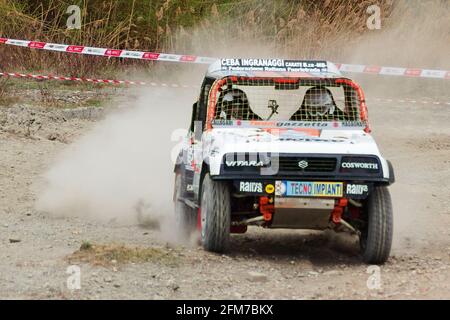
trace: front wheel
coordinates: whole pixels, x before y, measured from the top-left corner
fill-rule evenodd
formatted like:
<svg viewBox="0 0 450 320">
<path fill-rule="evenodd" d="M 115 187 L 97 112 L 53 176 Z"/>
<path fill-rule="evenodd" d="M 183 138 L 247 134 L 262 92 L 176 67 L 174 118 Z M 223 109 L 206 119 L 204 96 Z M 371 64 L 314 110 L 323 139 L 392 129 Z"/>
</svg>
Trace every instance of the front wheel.
<svg viewBox="0 0 450 320">
<path fill-rule="evenodd" d="M 387 261 L 390 253 L 393 235 L 393 213 L 391 199 L 389 191 L 386 187 L 382 186 L 374 187 L 374 190 L 369 197 L 366 210 L 368 223 L 366 228 L 362 232 L 360 240 L 363 259 L 366 263 L 375 264 L 382 264 Z"/>
<path fill-rule="evenodd" d="M 205 250 L 216 252 L 223 252 L 228 248 L 230 236 L 231 207 L 230 200 L 230 193 L 228 185 L 225 182 L 212 180 L 209 174 L 206 174 L 203 180 L 202 186 L 200 215 L 201 219 L 201 238 L 202 244 Z"/>
</svg>

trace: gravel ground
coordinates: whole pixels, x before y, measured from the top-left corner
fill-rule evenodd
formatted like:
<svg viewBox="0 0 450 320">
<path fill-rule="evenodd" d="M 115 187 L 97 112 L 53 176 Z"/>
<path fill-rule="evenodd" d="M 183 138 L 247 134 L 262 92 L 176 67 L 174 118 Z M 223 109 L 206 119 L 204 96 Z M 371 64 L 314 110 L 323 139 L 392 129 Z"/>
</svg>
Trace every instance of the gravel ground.
<svg viewBox="0 0 450 320">
<path fill-rule="evenodd" d="M 450 112 L 446 105 L 382 104 L 372 103 L 369 107 L 374 134 L 382 151 L 395 164 L 397 183 L 391 187 L 395 213 L 395 241 L 391 259 L 379 269 L 382 288 L 368 289 L 367 282 L 371 271 L 361 260 L 351 239 L 331 233 L 252 229 L 246 234 L 233 236 L 231 252 L 225 255 L 212 254 L 194 246 L 170 245 L 159 239 L 158 231 L 143 228 L 135 224 L 87 221 L 79 218 L 55 218 L 34 209 L 41 174 L 48 169 L 56 155 L 95 124 L 102 112 L 89 109 L 68 112 L 49 109 L 35 109 L 26 106 L 0 109 L 0 298 L 7 299 L 258 299 L 422 299 L 450 298 L 450 150 Z M 67 289 L 69 258 L 86 240 L 95 244 L 122 244 L 128 247 L 155 248 L 165 257 L 124 262 L 112 259 L 110 264 L 98 265 L 84 261 L 78 264 L 81 269 L 81 290 Z"/>
</svg>

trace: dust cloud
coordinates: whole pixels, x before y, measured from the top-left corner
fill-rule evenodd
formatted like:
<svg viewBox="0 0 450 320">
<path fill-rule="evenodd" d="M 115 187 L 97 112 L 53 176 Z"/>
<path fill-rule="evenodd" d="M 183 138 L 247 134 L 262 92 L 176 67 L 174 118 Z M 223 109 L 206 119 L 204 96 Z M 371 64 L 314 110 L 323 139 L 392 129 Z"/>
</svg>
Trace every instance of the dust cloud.
<svg viewBox="0 0 450 320">
<path fill-rule="evenodd" d="M 172 216 L 173 168 L 177 149 L 189 123 L 192 103 L 196 98 L 196 90 L 160 88 L 144 88 L 137 92 L 137 100 L 126 105 L 111 113 L 94 128 L 62 153 L 44 177 L 46 185 L 37 202 L 37 209 L 59 216 L 75 216 L 91 219 L 112 220 L 123 223 L 133 223 L 137 221 L 158 225 L 168 238 L 173 237 L 170 233 Z"/>
<path fill-rule="evenodd" d="M 386 119 L 383 108 L 372 102 L 373 98 L 410 99 L 427 99 L 445 101 L 449 101 L 450 82 L 440 79 L 422 79 L 399 77 L 350 75 L 362 85 L 368 99 L 369 116 L 373 129 L 373 133 L 384 156 L 392 161 L 396 175 L 396 183 L 390 188 L 394 210 L 394 233 L 393 252 L 413 251 L 428 246 L 431 241 L 435 242 L 442 241 L 448 243 L 448 235 L 432 231 L 440 224 L 438 212 L 443 212 L 446 208 L 437 208 L 431 191 L 423 192 L 418 191 L 416 186 L 428 178 L 428 173 L 424 169 L 427 165 L 417 153 L 409 157 L 405 155 L 412 152 L 408 145 L 417 149 L 424 132 L 432 131 L 435 126 L 434 112 L 420 112 L 425 116 L 419 121 L 414 121 L 416 114 L 407 115 L 413 111 L 404 105 L 404 112 L 398 112 L 396 118 Z M 450 2 L 429 0 L 421 1 L 414 0 L 406 1 L 394 1 L 394 8 L 389 18 L 382 22 L 382 29 L 367 32 L 350 46 L 343 49 L 345 56 L 339 57 L 343 62 L 384 66 L 450 70 Z M 434 147 L 431 143 L 428 147 L 430 151 L 434 151 Z M 392 105 L 396 111 L 400 106 Z M 422 108 L 429 108 L 426 104 Z"/>
<path fill-rule="evenodd" d="M 422 0 L 398 0 L 393 2 L 393 9 L 391 15 L 382 21 L 381 30 L 368 30 L 358 37 L 343 46 L 341 55 L 332 58 L 339 62 L 348 63 L 398 67 L 450 70 L 450 1 Z M 369 99 L 376 96 L 394 98 L 428 97 L 437 100 L 447 99 L 450 88 L 450 83 L 441 79 L 422 79 L 391 76 L 365 76 L 352 74 L 351 76 L 359 81 L 363 86 Z"/>
</svg>

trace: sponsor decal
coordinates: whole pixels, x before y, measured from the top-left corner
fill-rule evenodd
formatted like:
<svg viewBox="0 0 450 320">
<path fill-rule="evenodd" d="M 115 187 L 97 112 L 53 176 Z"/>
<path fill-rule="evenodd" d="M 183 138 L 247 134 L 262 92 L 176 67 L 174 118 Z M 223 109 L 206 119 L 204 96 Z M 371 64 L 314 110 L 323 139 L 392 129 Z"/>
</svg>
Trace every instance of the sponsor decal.
<svg viewBox="0 0 450 320">
<path fill-rule="evenodd" d="M 262 193 L 263 191 L 263 186 L 262 182 L 249 182 L 241 181 L 239 184 L 239 190 L 240 192 L 255 193 Z"/>
<path fill-rule="evenodd" d="M 276 126 L 276 122 L 274 121 L 260 121 L 250 120 L 249 123 L 252 126 L 259 126 L 270 127 L 274 127 Z"/>
<path fill-rule="evenodd" d="M 231 126 L 235 124 L 235 121 L 231 120 L 213 120 L 212 123 L 212 125 L 223 126 Z"/>
<path fill-rule="evenodd" d="M 362 121 L 354 121 L 344 120 L 337 123 L 339 127 L 339 123 L 342 127 L 364 127 L 366 124 Z"/>
<path fill-rule="evenodd" d="M 222 59 L 221 62 L 222 67 L 283 67 L 284 65 L 284 60 L 282 59 L 247 59 L 243 58 L 245 59 Z"/>
<path fill-rule="evenodd" d="M 324 73 L 328 72 L 328 66 L 326 61 L 311 61 L 295 60 L 273 59 L 255 59 L 249 58 L 235 59 L 229 58 L 231 59 L 221 59 L 221 69 L 224 71 L 272 71 L 295 72 L 320 73 Z"/>
<path fill-rule="evenodd" d="M 321 132 L 321 130 L 312 128 L 297 128 L 294 127 L 290 128 L 262 128 L 260 129 L 273 135 L 275 135 L 284 138 L 289 137 L 310 136 L 319 137 Z"/>
<path fill-rule="evenodd" d="M 233 183 L 235 187 L 237 192 L 244 193 L 251 195 L 269 195 L 274 193 L 275 192 L 275 188 L 274 184 L 270 182 L 258 181 L 239 180 L 235 180 Z"/>
<path fill-rule="evenodd" d="M 379 169 L 378 164 L 379 163 L 358 162 L 342 162 L 341 166 L 342 168 L 351 169 L 360 169 L 377 170 Z"/>
<path fill-rule="evenodd" d="M 276 194 L 282 196 L 314 197 L 343 197 L 343 182 L 318 182 L 296 181 L 276 181 Z"/>
<path fill-rule="evenodd" d="M 272 184 L 267 184 L 265 188 L 265 192 L 269 194 L 270 194 L 274 193 L 275 189 L 274 185 Z"/>
<path fill-rule="evenodd" d="M 333 128 L 356 127 L 363 127 L 364 123 L 360 121 L 348 121 L 330 122 L 332 121 L 327 122 L 323 122 L 289 121 L 280 121 L 275 124 L 276 127 L 288 127 L 311 128 Z M 260 121 L 255 121 L 255 125 L 260 124 Z"/>
<path fill-rule="evenodd" d="M 266 164 L 262 161 L 251 161 L 244 160 L 240 161 L 226 161 L 226 165 L 229 167 L 262 167 Z"/>
<path fill-rule="evenodd" d="M 334 143 L 345 142 L 345 140 L 339 139 L 334 139 L 316 138 L 300 138 L 302 137 L 294 138 L 287 138 L 281 137 L 277 140 L 282 141 L 289 141 L 308 142 L 317 142 Z"/>
<path fill-rule="evenodd" d="M 239 120 L 224 120 L 212 119 L 211 124 L 216 127 L 225 126 L 239 126 L 247 128 L 257 127 L 255 128 L 286 128 L 295 130 L 304 129 L 310 130 L 331 129 L 337 128 L 348 129 L 360 129 L 365 127 L 365 123 L 361 121 L 357 121 L 323 122 L 280 121 L 273 121 Z"/>
<path fill-rule="evenodd" d="M 280 196 L 284 195 L 286 192 L 286 184 L 282 181 L 276 181 L 275 184 L 275 195 Z"/>
<path fill-rule="evenodd" d="M 363 195 L 368 193 L 369 191 L 369 186 L 364 184 L 347 184 L 346 189 L 346 194 L 349 195 Z"/>
</svg>

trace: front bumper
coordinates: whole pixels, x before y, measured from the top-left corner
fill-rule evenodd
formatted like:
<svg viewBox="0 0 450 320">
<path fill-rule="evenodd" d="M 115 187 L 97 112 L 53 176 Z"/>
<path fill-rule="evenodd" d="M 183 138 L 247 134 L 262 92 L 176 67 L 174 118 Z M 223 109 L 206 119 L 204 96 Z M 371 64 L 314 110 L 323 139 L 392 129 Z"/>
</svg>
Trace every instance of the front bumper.
<svg viewBox="0 0 450 320">
<path fill-rule="evenodd" d="M 349 181 L 345 181 L 333 182 L 329 181 L 291 179 L 267 180 L 250 180 L 241 178 L 233 180 L 232 185 L 233 194 L 238 194 L 250 196 L 266 196 L 288 198 L 320 198 L 324 199 L 331 198 L 335 199 L 340 198 L 365 199 L 372 191 L 375 185 L 373 182 Z"/>
</svg>

